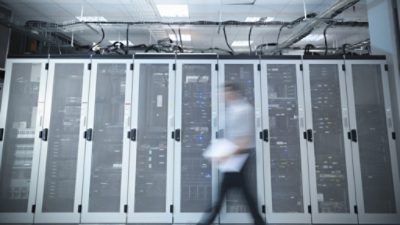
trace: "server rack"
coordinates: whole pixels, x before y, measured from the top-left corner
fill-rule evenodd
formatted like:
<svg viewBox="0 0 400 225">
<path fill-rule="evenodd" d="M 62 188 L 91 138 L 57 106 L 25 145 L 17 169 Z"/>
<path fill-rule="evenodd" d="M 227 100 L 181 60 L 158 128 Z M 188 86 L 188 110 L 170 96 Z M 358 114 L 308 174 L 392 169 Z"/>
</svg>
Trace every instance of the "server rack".
<svg viewBox="0 0 400 225">
<path fill-rule="evenodd" d="M 384 57 L 347 57 L 345 65 L 349 104 L 350 120 L 349 136 L 352 140 L 353 164 L 355 178 L 359 222 L 366 224 L 373 223 L 398 224 L 400 220 L 400 187 L 396 147 L 396 135 L 393 123 L 389 89 L 389 82 L 386 62 Z"/>
<path fill-rule="evenodd" d="M 166 54 L 151 55 L 148 54 L 144 55 L 135 55 L 134 64 L 134 77 L 132 97 L 131 126 L 129 135 L 130 149 L 129 177 L 128 200 L 128 223 L 172 223 L 173 213 L 173 186 L 174 178 L 173 174 L 174 164 L 174 140 L 170 138 L 175 126 L 175 90 L 175 56 Z"/>
<path fill-rule="evenodd" d="M 309 185 L 308 164 L 307 141 L 302 137 L 305 130 L 305 111 L 302 63 L 300 56 L 284 56 L 280 57 L 263 57 L 261 60 L 261 79 L 263 131 L 259 137 L 263 139 L 264 159 L 264 172 L 266 212 L 266 218 L 269 223 L 311 223 L 311 216 L 308 211 L 308 207 L 310 203 Z"/>
<path fill-rule="evenodd" d="M 47 83 L 46 92 L 45 111 L 43 119 L 43 129 L 40 133 L 41 141 L 41 150 L 37 192 L 35 219 L 35 223 L 52 223 L 56 221 L 62 223 L 80 223 L 80 216 L 81 206 L 84 158 L 85 144 L 84 133 L 87 128 L 87 115 L 89 95 L 90 70 L 89 69 L 90 59 L 51 59 L 49 63 L 49 75 Z"/>
<path fill-rule="evenodd" d="M 344 62 L 342 58 L 304 57 L 304 77 L 306 108 L 306 116 L 307 130 L 305 134 L 307 141 L 309 156 L 310 191 L 313 223 L 357 223 L 355 194 L 355 190 L 353 178 L 351 144 L 347 137 L 347 133 L 349 126 L 347 96 L 344 70 L 341 68 Z"/>
<path fill-rule="evenodd" d="M 274 223 L 368 223 L 391 224 L 399 222 L 399 194 L 400 186 L 396 153 L 396 144 L 390 102 L 385 57 L 349 57 L 345 59 L 325 57 L 304 57 L 302 63 L 298 57 L 265 57 L 261 59 L 245 58 L 236 59 L 205 55 L 174 55 L 162 56 L 158 55 L 135 55 L 135 59 L 121 57 L 105 60 L 79 56 L 64 57 L 8 59 L 2 109 L 0 115 L 0 132 L 4 135 L 0 143 L 0 166 L 1 180 L 0 223 L 69 223 L 104 222 L 90 206 L 93 190 L 91 186 L 92 169 L 101 164 L 93 163 L 94 143 L 96 139 L 96 97 L 99 93 L 94 89 L 99 81 L 97 69 L 106 64 L 123 65 L 127 72 L 123 118 L 124 128 L 118 123 L 123 148 L 121 165 L 120 172 L 113 177 L 121 177 L 119 191 L 104 194 L 119 200 L 118 210 L 106 212 L 109 222 L 148 223 L 197 223 L 216 197 L 218 186 L 217 164 L 195 163 L 182 156 L 189 148 L 184 141 L 196 136 L 208 137 L 207 141 L 223 135 L 223 99 L 218 98 L 218 85 L 224 83 L 224 65 L 235 64 L 251 64 L 255 72 L 260 64 L 259 80 L 261 85 L 255 88 L 255 100 L 260 102 L 255 122 L 257 126 L 256 134 L 263 153 L 264 175 L 258 179 L 262 198 L 259 204 L 261 210 L 265 200 L 266 221 Z M 301 177 L 302 187 L 296 189 L 303 197 L 298 210 L 274 208 L 279 196 L 273 187 L 284 189 L 283 184 L 274 179 L 274 174 L 281 178 L 279 171 L 274 171 L 275 159 L 279 160 L 273 145 L 274 130 L 273 121 L 275 106 L 289 104 L 273 94 L 274 86 L 282 82 L 293 83 L 296 76 L 297 104 L 292 107 L 298 109 L 299 152 L 294 155 L 301 170 L 296 177 Z M 168 91 L 163 87 L 168 94 L 168 116 L 159 117 L 163 125 L 162 143 L 167 145 L 166 165 L 160 180 L 166 180 L 161 189 L 165 196 L 158 196 L 161 203 L 140 196 L 148 180 L 142 178 L 151 176 L 141 171 L 138 165 L 147 154 L 139 145 L 149 140 L 142 136 L 143 121 L 157 114 L 141 110 L 153 89 L 141 88 L 143 79 L 149 75 L 165 77 L 168 73 Z M 203 187 L 209 188 L 211 194 L 204 193 L 205 198 L 195 198 L 185 195 L 185 185 L 191 185 L 186 175 L 197 174 L 204 174 Z M 329 204 L 332 210 L 322 203 L 333 202 L 334 198 L 320 198 L 327 186 L 335 190 L 341 190 L 341 204 Z M 249 221 L 249 218 L 239 218 L 243 213 L 234 214 L 226 210 L 221 213 L 220 223 Z M 161 65 L 168 68 L 163 72 L 141 72 L 141 65 Z M 192 107 L 202 107 L 205 100 L 210 106 L 205 117 L 195 115 L 200 109 L 191 114 Z M 325 155 L 325 150 L 344 159 L 340 163 L 328 157 L 326 161 L 318 161 L 317 157 Z M 343 143 L 342 148 L 321 147 L 321 142 L 329 143 L 333 135 L 337 141 Z M 140 204 L 151 202 L 162 205 L 162 209 L 141 208 Z M 337 122 L 323 121 L 326 126 L 318 127 L 320 115 L 327 115 Z M 10 144 L 18 144 L 17 139 L 23 139 L 29 143 L 7 149 Z M 153 106 L 158 107 L 166 98 L 155 97 Z M 33 108 L 28 110 L 18 108 L 19 101 L 26 101 L 22 104 Z M 331 91 L 340 94 L 340 102 L 332 99 Z M 68 153 L 62 151 L 63 143 L 71 143 Z M 67 187 L 72 192 L 56 192 L 57 187 Z M 199 79 L 196 85 L 192 85 L 196 74 L 206 78 Z M 191 134 L 186 132 L 189 126 L 200 132 Z M 203 150 L 206 146 L 203 139 L 197 148 Z M 197 208 L 193 210 L 185 206 L 194 202 Z M 197 170 L 190 170 L 189 166 L 204 165 Z M 92 129 L 92 141 L 87 140 L 89 129 Z M 199 150 L 195 156 L 198 161 L 202 159 Z M 122 102 L 117 98 L 112 101 L 120 106 Z M 16 171 L 26 170 L 23 176 L 19 172 L 4 176 Z M 49 210 L 50 200 L 57 206 Z M 237 221 L 226 219 L 227 215 L 235 217 Z M 327 176 L 320 178 L 323 173 L 320 168 L 325 169 Z M 208 97 L 198 94 L 205 89 Z M 190 119 L 198 123 L 187 124 Z M 69 209 L 56 209 L 67 205 Z M 300 183 L 293 182 L 291 189 Z M 330 135 L 320 135 L 329 130 Z M 66 166 L 66 159 L 73 163 Z M 158 81 L 146 81 L 149 85 Z M 317 142 L 318 134 L 323 141 Z M 329 107 L 322 107 L 326 102 Z M 64 193 L 68 198 L 59 194 Z"/>
<path fill-rule="evenodd" d="M 87 128 L 85 132 L 85 154 L 81 223 L 95 223 L 100 221 L 110 223 L 126 223 L 126 212 L 124 211 L 127 204 L 128 186 L 129 144 L 129 139 L 125 137 L 130 128 L 131 93 L 133 73 L 130 69 L 132 62 L 132 57 L 127 56 L 127 59 L 92 59 L 91 66 L 90 89 L 88 107 Z"/>
<path fill-rule="evenodd" d="M 263 213 L 264 197 L 263 166 L 263 160 L 262 141 L 255 135 L 261 132 L 261 113 L 260 78 L 260 72 L 258 68 L 260 61 L 258 57 L 251 59 L 248 57 L 243 58 L 237 57 L 221 56 L 218 63 L 219 67 L 218 81 L 219 93 L 220 98 L 218 102 L 219 132 L 218 136 L 222 137 L 226 128 L 225 123 L 225 114 L 226 106 L 224 96 L 224 84 L 227 82 L 234 82 L 241 86 L 245 98 L 254 108 L 254 137 L 255 147 L 249 158 L 249 162 L 246 172 L 250 183 L 250 187 L 260 213 Z M 227 193 L 220 215 L 220 223 L 248 223 L 252 222 L 247 204 L 238 190 L 232 190 Z"/>
<path fill-rule="evenodd" d="M 39 138 L 39 133 L 43 127 L 42 122 L 45 106 L 44 102 L 46 97 L 45 92 L 47 77 L 46 64 L 48 59 L 8 59 L 6 65 L 6 70 L 3 96 L 0 118 L 0 132 L 1 136 L 0 149 L 0 173 L 1 171 L 0 184 L 1 197 L 0 206 L 0 221 L 3 223 L 32 223 L 34 218 L 34 212 L 36 205 L 36 191 L 38 171 L 40 155 L 41 142 Z"/>
<path fill-rule="evenodd" d="M 189 55 L 177 55 L 176 71 L 175 116 L 175 130 L 172 135 L 174 142 L 174 203 L 173 207 L 174 223 L 196 223 L 202 219 L 204 213 L 210 212 L 212 204 L 216 196 L 216 167 L 202 156 L 203 151 L 208 147 L 210 141 L 215 138 L 215 134 L 218 126 L 217 121 L 217 72 L 215 68 L 217 61 L 216 55 L 203 56 Z"/>
</svg>

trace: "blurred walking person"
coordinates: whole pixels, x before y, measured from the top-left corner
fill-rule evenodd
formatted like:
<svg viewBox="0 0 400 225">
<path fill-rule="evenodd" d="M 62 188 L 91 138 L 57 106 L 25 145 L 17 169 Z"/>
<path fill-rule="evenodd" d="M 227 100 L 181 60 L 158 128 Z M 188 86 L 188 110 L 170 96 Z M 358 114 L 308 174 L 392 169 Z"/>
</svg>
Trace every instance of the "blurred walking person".
<svg viewBox="0 0 400 225">
<path fill-rule="evenodd" d="M 243 92 L 240 86 L 235 83 L 227 83 L 224 87 L 224 94 L 226 107 L 224 139 L 219 139 L 212 143 L 208 150 L 204 155 L 214 161 L 218 161 L 219 170 L 223 176 L 218 198 L 210 214 L 199 223 L 209 225 L 213 222 L 220 211 L 225 197 L 228 190 L 235 188 L 240 189 L 246 200 L 249 206 L 250 212 L 256 225 L 264 225 L 265 223 L 258 211 L 256 202 L 252 195 L 248 186 L 246 177 L 244 172 L 250 154 L 255 148 L 254 132 L 255 132 L 254 110 L 251 104 L 244 99 Z"/>
</svg>

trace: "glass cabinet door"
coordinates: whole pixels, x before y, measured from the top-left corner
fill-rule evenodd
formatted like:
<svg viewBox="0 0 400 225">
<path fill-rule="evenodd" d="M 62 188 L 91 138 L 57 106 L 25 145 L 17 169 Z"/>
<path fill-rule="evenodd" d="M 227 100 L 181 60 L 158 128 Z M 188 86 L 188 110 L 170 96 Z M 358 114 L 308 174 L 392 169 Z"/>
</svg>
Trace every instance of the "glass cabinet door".
<svg viewBox="0 0 400 225">
<path fill-rule="evenodd" d="M 400 220 L 400 191 L 396 149 L 395 140 L 393 135 L 394 129 L 390 103 L 388 77 L 387 72 L 383 70 L 385 61 L 373 61 L 369 62 L 361 61 L 348 61 L 346 66 L 351 72 L 347 78 L 348 84 L 350 104 L 352 117 L 351 124 L 353 136 L 354 159 L 357 189 L 357 199 L 359 207 L 359 211 L 360 223 L 372 222 L 377 224 L 392 223 L 398 223 Z"/>
<path fill-rule="evenodd" d="M 306 100 L 308 107 L 307 116 L 308 114 L 307 130 L 304 135 L 308 141 L 310 160 L 311 200 L 313 222 L 317 223 L 326 222 L 338 222 L 357 223 L 357 218 L 354 207 L 355 203 L 351 148 L 351 143 L 346 136 L 349 128 L 348 123 L 347 96 L 345 87 L 344 72 L 339 69 L 343 61 L 333 62 L 307 62 L 305 69 L 305 80 Z"/>
<path fill-rule="evenodd" d="M 176 177 L 174 190 L 175 192 L 175 207 L 174 212 L 175 222 L 190 223 L 195 223 L 199 222 L 204 212 L 209 212 L 212 205 L 213 185 L 213 170 L 211 162 L 204 158 L 202 154 L 206 150 L 214 136 L 215 131 L 212 124 L 213 116 L 213 89 L 212 84 L 216 85 L 214 70 L 214 61 L 199 62 L 199 60 L 195 61 L 187 61 L 181 60 L 177 66 L 177 85 L 176 102 L 177 104 L 174 136 L 175 142 L 175 171 Z"/>
<path fill-rule="evenodd" d="M 303 138 L 303 132 L 305 128 L 305 122 L 303 88 L 302 74 L 300 70 L 300 61 L 295 61 L 291 62 L 274 60 L 261 63 L 261 70 L 263 110 L 263 122 L 267 132 L 262 133 L 268 138 L 264 143 L 265 163 L 264 161 L 265 171 L 267 218 L 269 223 L 311 223 L 311 218 L 307 210 L 308 205 L 310 204 L 309 199 L 308 164 L 306 142 Z"/>
<path fill-rule="evenodd" d="M 31 214 L 31 208 L 34 203 L 36 192 L 36 180 L 39 156 L 38 139 L 38 133 L 40 129 L 40 119 L 43 113 L 44 89 L 46 85 L 47 72 L 45 73 L 44 66 L 46 61 L 28 60 L 9 60 L 7 64 L 7 73 L 5 83 L 5 88 L 3 105 L 1 115 L 0 128 L 0 221 L 5 222 L 33 223 L 33 214 Z"/>
<path fill-rule="evenodd" d="M 170 211 L 170 205 L 172 205 L 173 171 L 173 141 L 170 136 L 174 126 L 173 122 L 174 100 L 174 74 L 171 60 L 150 60 L 135 60 L 135 81 L 133 95 L 138 107 L 134 107 L 132 127 L 136 137 L 131 141 L 134 154 L 131 155 L 131 162 L 129 204 L 131 207 L 128 217 L 128 222 L 143 223 L 149 222 L 166 223 L 172 223 L 172 214 Z"/>
<path fill-rule="evenodd" d="M 256 68 L 259 61 L 249 60 L 245 62 L 242 60 L 238 61 L 232 60 L 221 60 L 220 63 L 221 67 L 221 71 L 219 75 L 219 92 L 220 96 L 219 107 L 219 128 L 221 131 L 221 138 L 228 130 L 232 125 L 224 123 L 227 116 L 226 112 L 227 108 L 226 102 L 224 98 L 224 83 L 234 83 L 241 87 L 244 100 L 248 102 L 253 108 L 255 113 L 253 116 L 252 121 L 254 121 L 252 125 L 254 132 L 252 138 L 255 146 L 251 149 L 245 172 L 249 188 L 253 198 L 257 203 L 257 207 L 261 213 L 261 206 L 264 198 L 262 180 L 262 158 L 261 143 L 256 133 L 261 125 L 260 106 L 259 87 L 260 80 L 259 73 Z M 236 223 L 238 222 L 245 223 L 253 221 L 249 213 L 250 211 L 247 203 L 240 190 L 233 189 L 229 191 L 226 196 L 225 201 L 221 214 L 221 223 Z"/>
<path fill-rule="evenodd" d="M 80 216 L 78 212 L 81 202 L 83 154 L 84 150 L 83 127 L 87 121 L 86 116 L 87 92 L 89 74 L 87 68 L 87 64 L 71 60 L 52 60 L 49 66 L 49 78 L 47 88 L 46 110 L 45 115 L 44 128 L 41 133 L 42 141 L 41 163 L 40 168 L 37 204 L 38 208 L 35 219 L 36 222 L 79 222 Z M 86 91 L 85 95 L 82 94 Z"/>
<path fill-rule="evenodd" d="M 84 184 L 82 211 L 82 222 L 86 223 L 102 221 L 112 223 L 122 223 L 126 222 L 126 215 L 124 211 L 124 205 L 128 203 L 126 199 L 127 193 L 127 174 L 128 161 L 123 159 L 128 157 L 128 145 L 124 146 L 124 141 L 126 137 L 125 123 L 128 111 L 125 110 L 126 96 L 130 94 L 131 89 L 127 80 L 132 81 L 128 61 L 124 64 L 124 60 L 92 60 L 93 68 L 91 78 L 89 105 L 88 127 L 86 131 L 86 146 Z"/>
</svg>

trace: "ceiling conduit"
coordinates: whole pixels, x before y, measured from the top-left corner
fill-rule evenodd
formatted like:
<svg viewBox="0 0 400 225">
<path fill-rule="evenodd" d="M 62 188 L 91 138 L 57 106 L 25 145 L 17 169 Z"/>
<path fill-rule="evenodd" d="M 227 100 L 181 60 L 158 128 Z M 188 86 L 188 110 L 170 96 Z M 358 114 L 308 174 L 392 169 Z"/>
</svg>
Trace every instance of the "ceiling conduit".
<svg viewBox="0 0 400 225">
<path fill-rule="evenodd" d="M 360 0 L 339 0 L 329 8 L 317 16 L 313 19 L 308 19 L 303 23 L 301 23 L 298 27 L 294 29 L 293 35 L 277 45 L 276 48 L 266 49 L 263 54 L 275 54 L 281 51 L 281 50 L 289 47 L 301 40 L 311 33 L 314 29 L 332 19 L 341 13 L 348 8 L 356 4 Z"/>
</svg>

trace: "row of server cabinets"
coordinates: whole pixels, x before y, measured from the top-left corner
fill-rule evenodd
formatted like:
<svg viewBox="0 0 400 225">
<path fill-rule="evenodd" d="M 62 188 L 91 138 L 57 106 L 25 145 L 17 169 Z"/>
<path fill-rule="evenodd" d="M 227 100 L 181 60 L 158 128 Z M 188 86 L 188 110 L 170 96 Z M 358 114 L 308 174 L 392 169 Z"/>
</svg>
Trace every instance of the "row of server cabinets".
<svg viewBox="0 0 400 225">
<path fill-rule="evenodd" d="M 351 58 L 331 58 L 286 56 L 270 58 L 246 58 L 209 55 L 149 55 L 144 54 L 122 58 L 11 58 L 7 60 L 5 81 L 0 120 L 1 135 L 0 150 L 0 223 L 196 223 L 208 212 L 218 193 L 218 182 L 222 179 L 216 165 L 203 158 L 202 153 L 213 139 L 223 137 L 225 109 L 223 86 L 225 82 L 237 82 L 243 87 L 245 99 L 255 107 L 254 121 L 256 146 L 250 158 L 251 162 L 247 170 L 250 185 L 260 211 L 268 223 L 306 223 L 387 224 L 400 222 L 400 187 L 387 71 L 385 57 Z M 217 223 L 246 223 L 252 221 L 246 204 L 238 191 L 233 190 L 227 195 Z"/>
</svg>

